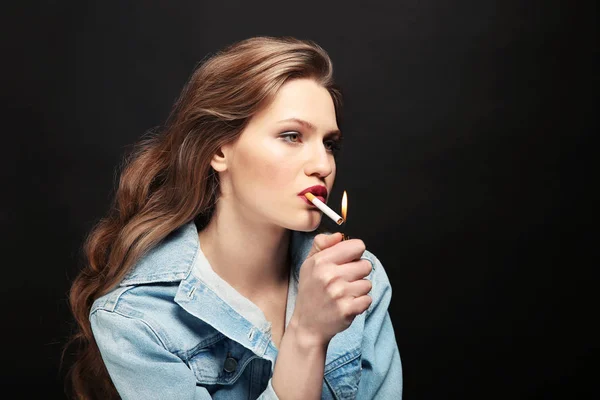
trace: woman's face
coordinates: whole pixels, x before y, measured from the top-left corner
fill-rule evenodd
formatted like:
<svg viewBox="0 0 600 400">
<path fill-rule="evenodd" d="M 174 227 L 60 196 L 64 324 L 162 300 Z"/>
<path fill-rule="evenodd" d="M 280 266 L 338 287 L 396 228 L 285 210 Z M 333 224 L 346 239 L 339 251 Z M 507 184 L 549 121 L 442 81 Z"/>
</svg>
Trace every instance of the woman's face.
<svg viewBox="0 0 600 400">
<path fill-rule="evenodd" d="M 326 187 L 328 196 L 333 186 L 336 172 L 336 165 L 333 152 L 341 135 L 338 130 L 333 100 L 327 90 L 311 79 L 295 79 L 285 83 L 278 92 L 273 102 L 264 108 L 251 119 L 237 141 L 222 148 L 224 157 L 218 162 L 213 160 L 212 167 L 221 173 L 221 206 L 235 208 L 237 215 L 254 223 L 275 225 L 298 231 L 312 231 L 318 228 L 323 213 L 298 194 L 310 186 L 320 185 Z"/>
</svg>

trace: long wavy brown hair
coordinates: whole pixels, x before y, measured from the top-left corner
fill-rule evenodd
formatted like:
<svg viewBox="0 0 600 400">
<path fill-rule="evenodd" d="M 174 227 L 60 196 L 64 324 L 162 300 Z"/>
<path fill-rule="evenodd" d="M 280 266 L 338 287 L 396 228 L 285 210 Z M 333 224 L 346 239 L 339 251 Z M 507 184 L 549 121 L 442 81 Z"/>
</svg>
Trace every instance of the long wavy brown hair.
<svg viewBox="0 0 600 400">
<path fill-rule="evenodd" d="M 119 397 L 101 357 L 90 326 L 89 315 L 92 303 L 115 287 L 134 264 L 149 250 L 176 229 L 193 220 L 200 229 L 210 221 L 219 192 L 219 177 L 210 164 L 213 155 L 224 145 L 235 141 L 240 135 L 251 117 L 272 100 L 278 90 L 286 81 L 296 78 L 311 78 L 328 90 L 334 102 L 336 117 L 340 125 L 341 91 L 334 83 L 332 63 L 327 53 L 315 42 L 293 38 L 255 37 L 231 45 L 211 56 L 197 66 L 177 99 L 165 124 L 156 129 L 148 131 L 124 158 L 120 168 L 119 182 L 108 214 L 99 220 L 86 237 L 82 250 L 85 261 L 82 269 L 74 280 L 69 295 L 70 307 L 76 323 L 76 330 L 64 347 L 62 363 L 67 352 L 74 359 L 66 375 L 66 391 L 70 398 L 85 399 L 111 399 Z"/>
</svg>

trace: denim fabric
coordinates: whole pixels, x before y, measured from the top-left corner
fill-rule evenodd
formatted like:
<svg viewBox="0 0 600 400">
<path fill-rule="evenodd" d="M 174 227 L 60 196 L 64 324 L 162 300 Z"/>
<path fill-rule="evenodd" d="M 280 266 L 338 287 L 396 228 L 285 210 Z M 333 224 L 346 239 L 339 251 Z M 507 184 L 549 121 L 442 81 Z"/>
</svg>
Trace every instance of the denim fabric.
<svg viewBox="0 0 600 400">
<path fill-rule="evenodd" d="M 277 399 L 271 381 L 278 350 L 271 340 L 271 325 L 259 307 L 243 296 L 213 271 L 201 250 L 196 225 L 192 221 L 172 233 L 143 257 L 113 290 L 94 301 L 90 314 L 93 333 L 112 381 L 123 399 Z M 327 349 L 321 399 L 402 399 L 402 366 L 393 328 L 388 311 L 393 290 L 381 262 L 367 250 L 361 257 L 370 260 L 374 268 L 367 278 L 372 281 L 372 303 L 368 310 L 356 317 L 350 327 L 334 336 Z M 286 327 L 294 309 L 301 266 L 308 254 L 315 234 L 293 231 L 290 246 L 292 269 L 290 276 L 286 317 Z"/>
</svg>

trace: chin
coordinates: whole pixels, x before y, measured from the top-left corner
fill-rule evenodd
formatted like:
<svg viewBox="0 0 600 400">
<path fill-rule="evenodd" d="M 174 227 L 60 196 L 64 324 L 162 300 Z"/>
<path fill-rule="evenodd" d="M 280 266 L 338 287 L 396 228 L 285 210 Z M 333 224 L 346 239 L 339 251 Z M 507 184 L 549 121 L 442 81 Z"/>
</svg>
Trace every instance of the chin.
<svg viewBox="0 0 600 400">
<path fill-rule="evenodd" d="M 302 223 L 297 223 L 291 224 L 285 228 L 292 230 L 303 232 L 312 232 L 316 230 L 319 226 L 321 222 L 321 218 L 318 219 L 314 221 L 306 221 Z"/>
<path fill-rule="evenodd" d="M 318 224 L 316 227 L 309 229 L 293 229 L 296 231 L 308 233 L 313 232 L 318 228 Z"/>
</svg>

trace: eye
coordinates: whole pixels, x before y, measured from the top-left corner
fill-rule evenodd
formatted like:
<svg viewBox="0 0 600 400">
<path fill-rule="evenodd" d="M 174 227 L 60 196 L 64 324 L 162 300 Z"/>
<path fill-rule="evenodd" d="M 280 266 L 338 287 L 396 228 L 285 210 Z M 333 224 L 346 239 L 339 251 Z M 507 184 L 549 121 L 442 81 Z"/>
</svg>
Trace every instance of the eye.
<svg viewBox="0 0 600 400">
<path fill-rule="evenodd" d="M 290 143 L 298 143 L 298 141 L 300 138 L 300 133 L 294 132 L 289 132 L 287 133 L 281 134 L 280 137 L 284 138 L 284 140 Z M 293 140 L 285 140 L 289 138 L 290 139 L 295 139 Z"/>
<path fill-rule="evenodd" d="M 329 140 L 324 143 L 329 144 L 330 147 L 326 149 L 328 150 L 335 153 L 341 149 L 341 140 Z"/>
<path fill-rule="evenodd" d="M 294 145 L 301 143 L 302 134 L 294 131 L 283 133 L 279 136 L 287 142 Z M 324 142 L 327 151 L 331 153 L 335 154 L 341 149 L 341 145 L 342 139 L 331 139 L 333 140 L 328 140 Z"/>
</svg>

